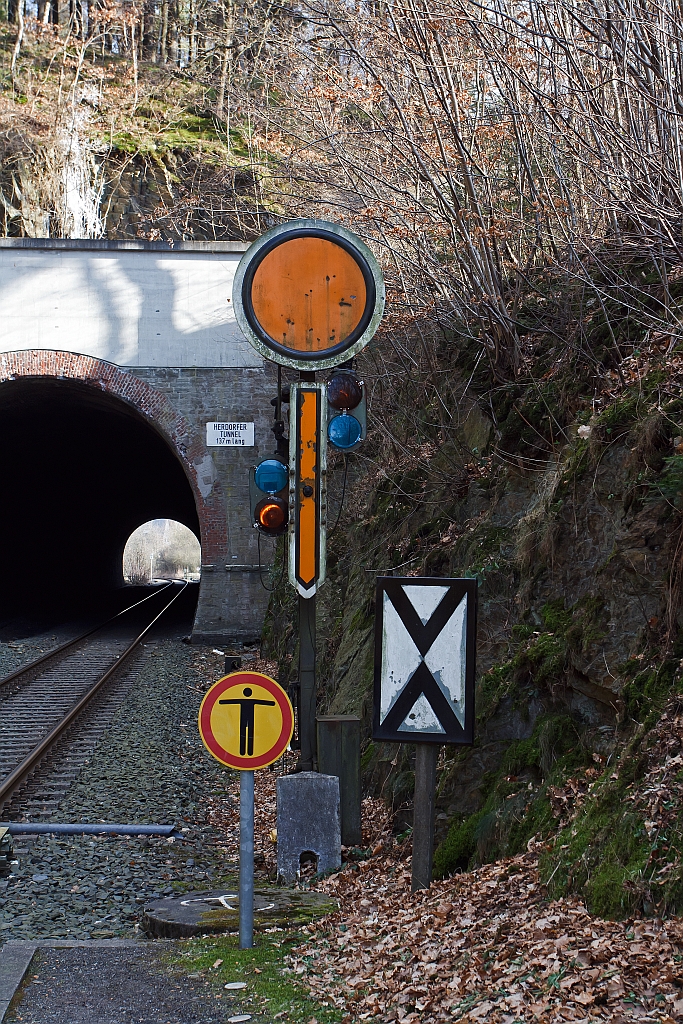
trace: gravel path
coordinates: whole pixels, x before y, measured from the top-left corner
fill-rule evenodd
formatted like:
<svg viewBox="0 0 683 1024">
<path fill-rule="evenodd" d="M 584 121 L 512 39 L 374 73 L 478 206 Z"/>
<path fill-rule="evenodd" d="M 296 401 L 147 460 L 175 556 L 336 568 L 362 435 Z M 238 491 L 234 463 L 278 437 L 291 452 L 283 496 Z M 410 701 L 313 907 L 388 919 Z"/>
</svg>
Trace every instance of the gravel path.
<svg viewBox="0 0 683 1024">
<path fill-rule="evenodd" d="M 44 949 L 35 954 L 29 973 L 29 981 L 5 1020 L 14 1024 L 149 1024 L 219 1024 L 229 1015 L 239 1013 L 239 1004 L 225 993 L 223 998 L 200 979 L 185 976 L 167 967 L 161 959 L 165 944 L 156 944 L 154 948 L 86 949 Z"/>
<path fill-rule="evenodd" d="M 222 674 L 223 657 L 175 640 L 163 640 L 149 644 L 143 652 L 139 673 L 115 719 L 52 819 L 66 822 L 177 823 L 185 837 L 183 841 L 109 837 L 17 837 L 14 850 L 18 861 L 12 878 L 0 881 L 0 939 L 134 937 L 146 901 L 180 890 L 210 888 L 237 868 L 233 850 L 228 851 L 225 833 L 206 824 L 205 808 L 218 800 L 225 813 L 239 815 L 235 779 L 205 752 L 197 732 L 196 715 L 205 690 Z"/>
</svg>

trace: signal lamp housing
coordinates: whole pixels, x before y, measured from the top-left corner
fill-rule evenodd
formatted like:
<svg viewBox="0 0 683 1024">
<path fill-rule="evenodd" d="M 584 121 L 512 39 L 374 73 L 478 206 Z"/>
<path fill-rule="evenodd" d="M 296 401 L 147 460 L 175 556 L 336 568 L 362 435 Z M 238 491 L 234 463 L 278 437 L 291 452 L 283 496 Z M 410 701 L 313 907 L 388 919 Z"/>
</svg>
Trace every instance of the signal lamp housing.
<svg viewBox="0 0 683 1024">
<path fill-rule="evenodd" d="M 288 483 L 288 468 L 279 459 L 264 459 L 256 468 L 254 473 L 256 486 L 261 490 L 268 494 L 276 494 L 286 488 Z"/>
<path fill-rule="evenodd" d="M 353 450 L 361 440 L 362 428 L 361 423 L 353 416 L 345 412 L 330 421 L 328 427 L 328 439 L 332 445 L 341 450 L 346 451 Z"/>
<path fill-rule="evenodd" d="M 367 430 L 367 409 L 365 385 L 351 370 L 337 369 L 327 383 L 327 413 L 328 425 L 327 434 L 329 443 L 339 450 L 347 453 L 356 449 L 364 440 Z"/>
<path fill-rule="evenodd" d="M 288 491 L 289 475 L 288 466 L 278 457 L 270 457 L 263 460 L 250 471 L 250 506 L 253 527 L 265 536 L 276 537 L 284 533 L 288 525 L 289 513 Z"/>
<path fill-rule="evenodd" d="M 327 396 L 329 405 L 334 409 L 340 411 L 346 411 L 354 409 L 359 405 L 364 396 L 363 385 L 352 372 L 343 370 L 336 372 L 327 384 Z"/>
<path fill-rule="evenodd" d="M 274 536 L 280 534 L 287 525 L 288 513 L 288 503 L 279 497 L 275 496 L 261 500 L 256 507 L 256 517 L 259 528 L 265 533 Z"/>
</svg>

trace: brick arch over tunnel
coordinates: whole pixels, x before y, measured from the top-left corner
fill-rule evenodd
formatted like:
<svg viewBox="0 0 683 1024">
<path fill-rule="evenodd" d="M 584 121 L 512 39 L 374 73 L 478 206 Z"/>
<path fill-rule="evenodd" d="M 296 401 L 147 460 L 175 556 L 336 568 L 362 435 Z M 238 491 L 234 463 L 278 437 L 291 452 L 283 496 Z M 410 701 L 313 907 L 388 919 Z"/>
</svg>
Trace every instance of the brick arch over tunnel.
<svg viewBox="0 0 683 1024">
<path fill-rule="evenodd" d="M 4 390 L 10 382 L 69 382 L 115 403 L 123 403 L 164 441 L 181 466 L 193 496 L 202 550 L 202 565 L 210 570 L 224 563 L 228 547 L 226 504 L 220 482 L 216 479 L 212 456 L 198 433 L 174 408 L 166 397 L 140 378 L 110 363 L 90 357 L 67 352 L 30 350 L 0 354 L 0 389 Z M 202 618 L 202 591 L 206 589 L 203 570 L 196 619 Z M 207 621 L 208 633 L 212 632 L 211 624 Z"/>
</svg>

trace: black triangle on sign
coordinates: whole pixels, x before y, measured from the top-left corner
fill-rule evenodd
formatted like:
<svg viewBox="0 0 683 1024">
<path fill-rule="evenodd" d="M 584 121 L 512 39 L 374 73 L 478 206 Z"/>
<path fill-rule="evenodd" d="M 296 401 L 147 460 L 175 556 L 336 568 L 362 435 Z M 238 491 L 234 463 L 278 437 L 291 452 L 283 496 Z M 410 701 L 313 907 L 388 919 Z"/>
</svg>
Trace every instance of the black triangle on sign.
<svg viewBox="0 0 683 1024">
<path fill-rule="evenodd" d="M 396 732 L 409 714 L 417 700 L 423 695 L 447 734 L 462 732 L 462 728 L 454 712 L 425 663 L 421 662 L 416 670 L 380 725 L 381 730 Z M 420 734 L 416 731 L 413 735 L 417 738 Z"/>
<path fill-rule="evenodd" d="M 465 590 L 455 586 L 451 586 L 441 600 L 425 625 L 423 623 L 401 585 L 397 586 L 386 586 L 386 593 L 423 658 L 427 654 L 436 639 L 465 595 Z"/>
</svg>

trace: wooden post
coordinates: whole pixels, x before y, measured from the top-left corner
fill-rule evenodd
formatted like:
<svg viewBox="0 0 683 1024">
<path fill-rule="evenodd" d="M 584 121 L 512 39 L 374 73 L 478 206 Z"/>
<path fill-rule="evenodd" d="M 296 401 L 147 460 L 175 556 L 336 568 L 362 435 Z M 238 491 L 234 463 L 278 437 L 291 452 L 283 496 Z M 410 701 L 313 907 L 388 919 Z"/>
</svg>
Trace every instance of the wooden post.
<svg viewBox="0 0 683 1024">
<path fill-rule="evenodd" d="M 318 716 L 317 721 L 317 740 L 318 770 L 323 774 L 337 776 L 340 781 L 341 840 L 343 845 L 349 847 L 359 846 L 362 841 L 361 816 L 360 718 L 353 716 L 336 715 L 338 716 Z"/>
<path fill-rule="evenodd" d="M 439 745 L 428 743 L 418 743 L 416 747 L 413 826 L 412 883 L 412 891 L 429 887 L 432 879 L 432 866 L 434 847 L 435 792 L 436 786 L 436 769 Z"/>
</svg>

